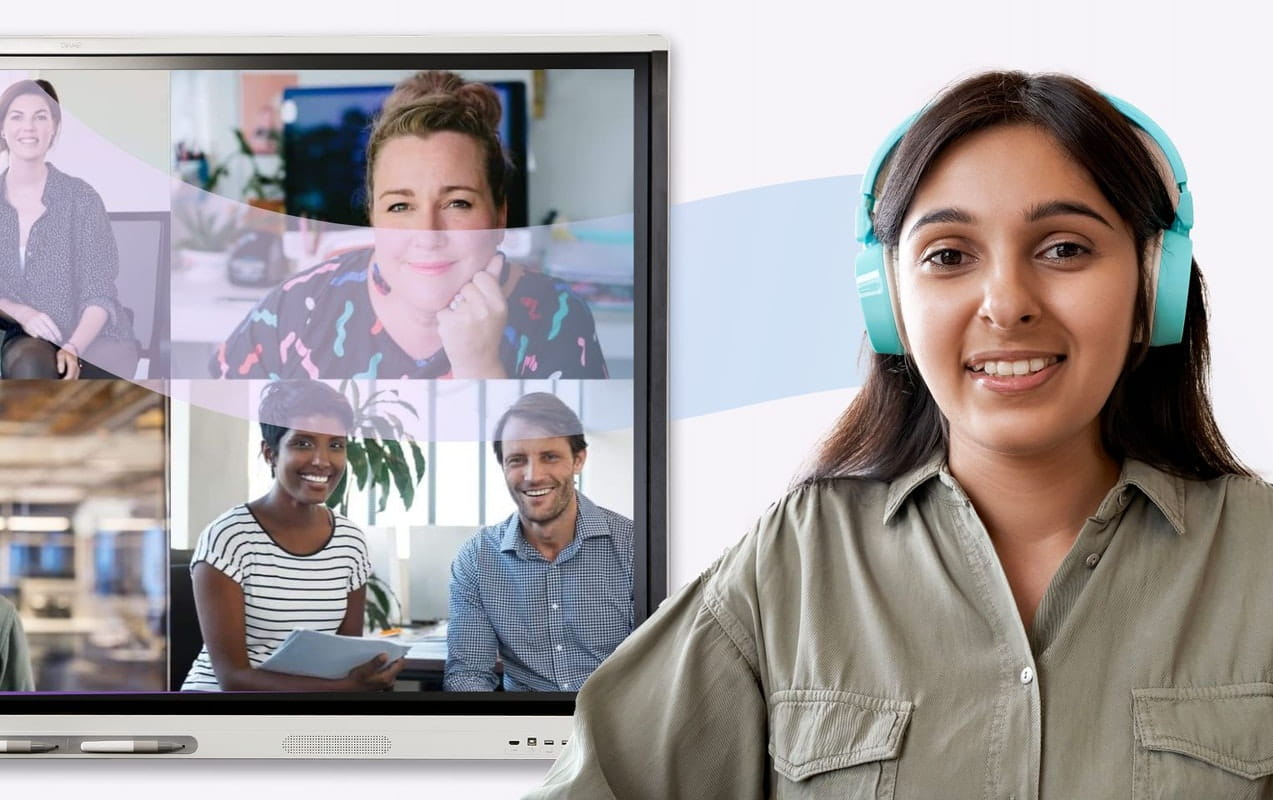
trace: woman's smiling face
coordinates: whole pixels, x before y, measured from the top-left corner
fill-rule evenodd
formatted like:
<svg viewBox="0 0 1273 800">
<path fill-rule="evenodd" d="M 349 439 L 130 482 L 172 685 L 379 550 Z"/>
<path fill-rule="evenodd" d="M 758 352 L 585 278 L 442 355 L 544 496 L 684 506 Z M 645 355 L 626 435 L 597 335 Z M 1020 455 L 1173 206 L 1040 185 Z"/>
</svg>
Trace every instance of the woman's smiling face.
<svg viewBox="0 0 1273 800">
<path fill-rule="evenodd" d="M 1132 337 L 1134 308 L 1139 282 L 1138 254 L 1132 233 L 1087 173 L 1043 130 L 1026 124 L 989 128 L 956 141 L 930 165 L 905 215 L 897 252 L 896 281 L 906 344 L 937 404 L 949 422 L 951 446 L 968 444 L 993 452 L 1022 455 L 1045 452 L 1086 436 L 1099 441 L 1099 414 L 1123 368 Z"/>
<path fill-rule="evenodd" d="M 491 261 L 503 236 L 507 209 L 496 206 L 485 173 L 483 148 L 475 138 L 461 133 L 442 131 L 423 136 L 400 136 L 385 142 L 376 160 L 372 183 L 371 222 L 375 229 L 376 245 L 375 259 L 386 282 L 398 296 L 420 310 L 434 312 L 447 306 L 461 288 Z"/>
<path fill-rule="evenodd" d="M 50 100 L 42 94 L 29 93 L 15 97 L 5 112 L 0 130 L 3 134 L 6 145 L 12 157 L 28 160 L 43 160 L 51 147 L 57 132 L 57 124 L 50 106 Z"/>
<path fill-rule="evenodd" d="M 335 489 L 346 469 L 348 436 L 335 432 L 343 429 L 342 422 L 334 417 L 319 414 L 307 416 L 295 421 L 296 428 L 289 428 L 280 439 L 277 453 L 262 442 L 263 451 L 267 460 L 273 465 L 275 481 L 282 491 L 301 504 L 323 504 Z"/>
</svg>

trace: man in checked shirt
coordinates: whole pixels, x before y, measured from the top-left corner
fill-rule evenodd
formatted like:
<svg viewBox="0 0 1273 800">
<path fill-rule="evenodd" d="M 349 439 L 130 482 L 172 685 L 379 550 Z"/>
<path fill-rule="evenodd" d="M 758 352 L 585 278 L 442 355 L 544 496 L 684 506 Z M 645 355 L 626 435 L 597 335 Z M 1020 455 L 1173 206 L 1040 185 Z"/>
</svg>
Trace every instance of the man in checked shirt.
<svg viewBox="0 0 1273 800">
<path fill-rule="evenodd" d="M 482 529 L 460 549 L 452 563 L 449 606 L 448 647 L 444 686 L 449 691 L 493 691 L 501 683 L 496 671 L 497 655 L 503 666 L 502 688 L 511 691 L 574 691 L 633 629 L 633 521 L 596 505 L 578 491 L 574 483 L 586 463 L 587 445 L 579 418 L 559 398 L 545 392 L 523 395 L 499 419 L 493 433 L 493 448 L 518 511 L 503 522 Z"/>
</svg>

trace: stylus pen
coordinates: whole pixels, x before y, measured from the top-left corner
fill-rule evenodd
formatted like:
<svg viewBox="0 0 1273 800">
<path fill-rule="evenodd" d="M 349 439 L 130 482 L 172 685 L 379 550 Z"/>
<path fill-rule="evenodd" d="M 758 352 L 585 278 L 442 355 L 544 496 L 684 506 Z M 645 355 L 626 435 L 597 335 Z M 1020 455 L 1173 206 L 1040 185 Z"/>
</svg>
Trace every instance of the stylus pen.
<svg viewBox="0 0 1273 800">
<path fill-rule="evenodd" d="M 0 753 L 20 754 L 41 753 L 50 752 L 56 750 L 58 746 L 52 743 L 27 740 L 0 740 Z"/>
<path fill-rule="evenodd" d="M 80 742 L 80 751 L 86 753 L 172 753 L 185 749 L 182 743 L 155 740 L 96 740 Z"/>
</svg>

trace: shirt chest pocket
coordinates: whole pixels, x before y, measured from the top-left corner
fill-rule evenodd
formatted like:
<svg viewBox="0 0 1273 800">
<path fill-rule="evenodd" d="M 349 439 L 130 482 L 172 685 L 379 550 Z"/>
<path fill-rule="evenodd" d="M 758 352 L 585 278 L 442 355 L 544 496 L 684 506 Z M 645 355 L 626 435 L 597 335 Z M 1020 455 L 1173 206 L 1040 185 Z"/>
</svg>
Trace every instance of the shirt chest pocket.
<svg viewBox="0 0 1273 800">
<path fill-rule="evenodd" d="M 894 797 L 898 759 L 914 705 L 910 702 L 881 698 L 845 691 L 803 689 L 777 691 L 771 696 L 769 753 L 776 773 L 772 796 L 776 798 L 834 798 L 848 800 L 889 800 Z"/>
<path fill-rule="evenodd" d="M 1199 688 L 1163 689 L 1138 689 L 1133 691 L 1136 746 L 1133 782 L 1133 800 L 1161 800 L 1181 798 L 1225 798 L 1229 800 L 1273 800 L 1273 683 L 1257 683 Z"/>
</svg>

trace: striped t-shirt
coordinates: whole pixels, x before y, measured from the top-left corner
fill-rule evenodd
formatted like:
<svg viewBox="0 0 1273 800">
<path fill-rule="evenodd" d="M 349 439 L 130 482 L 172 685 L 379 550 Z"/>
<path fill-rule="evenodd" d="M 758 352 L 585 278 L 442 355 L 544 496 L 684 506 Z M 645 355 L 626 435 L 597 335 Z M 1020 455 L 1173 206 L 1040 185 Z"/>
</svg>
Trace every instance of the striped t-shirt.
<svg viewBox="0 0 1273 800">
<path fill-rule="evenodd" d="M 243 590 L 248 660 L 255 667 L 265 660 L 294 629 L 308 629 L 335 634 L 345 616 L 349 593 L 365 584 L 372 570 L 363 533 L 347 518 L 333 513 L 333 534 L 323 547 L 310 555 L 297 555 L 282 548 L 263 528 L 246 505 L 239 505 L 224 513 L 201 532 L 190 566 L 204 561 L 239 584 Z M 220 691 L 205 643 L 181 688 L 185 691 Z"/>
</svg>

